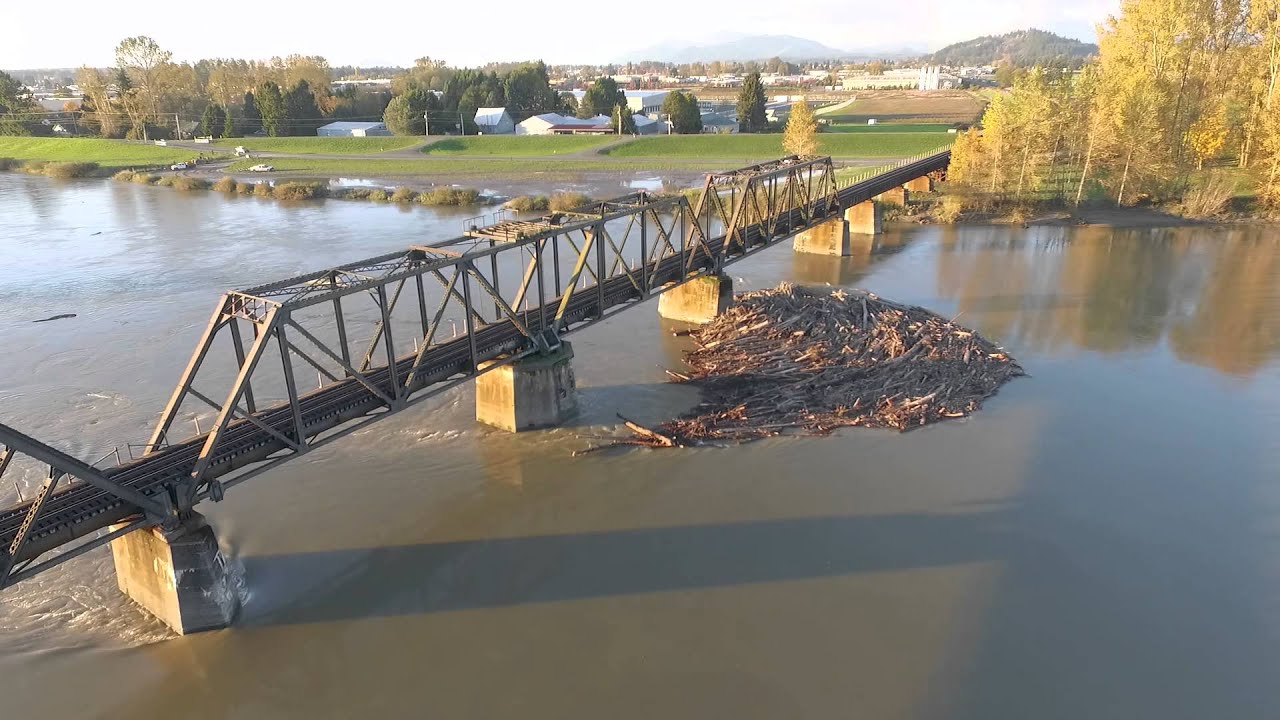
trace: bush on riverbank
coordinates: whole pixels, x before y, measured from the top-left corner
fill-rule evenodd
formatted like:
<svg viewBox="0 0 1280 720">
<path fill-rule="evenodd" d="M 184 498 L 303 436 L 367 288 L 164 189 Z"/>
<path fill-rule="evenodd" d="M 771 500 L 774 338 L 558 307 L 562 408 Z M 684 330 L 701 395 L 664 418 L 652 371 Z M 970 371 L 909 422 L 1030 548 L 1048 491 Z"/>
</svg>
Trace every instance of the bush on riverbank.
<svg viewBox="0 0 1280 720">
<path fill-rule="evenodd" d="M 13 167 L 21 167 L 26 173 L 44 175 L 49 177 L 63 179 L 89 177 L 99 172 L 99 167 L 98 163 L 84 162 L 65 162 L 33 161 L 18 165 L 15 160 Z"/>
<path fill-rule="evenodd" d="M 398 203 L 412 203 L 417 197 L 418 193 L 407 187 L 399 187 L 394 191 L 390 197 L 390 201 Z"/>
<path fill-rule="evenodd" d="M 253 184 L 253 195 L 257 197 L 268 198 L 273 197 L 273 189 L 269 184 L 265 182 Z"/>
<path fill-rule="evenodd" d="M 469 188 L 438 187 L 417 196 L 416 201 L 421 204 L 431 206 L 452 206 L 476 204 L 480 196 L 479 191 Z"/>
<path fill-rule="evenodd" d="M 389 198 L 388 193 L 383 189 L 372 189 L 367 196 L 367 200 L 374 202 L 387 202 Z"/>
<path fill-rule="evenodd" d="M 527 195 L 514 198 L 505 203 L 505 207 L 519 213 L 536 212 L 546 212 L 549 208 L 549 198 L 545 196 L 534 196 Z"/>
<path fill-rule="evenodd" d="M 579 208 L 594 202 L 592 198 L 586 194 L 574 192 L 566 192 L 553 194 L 549 201 L 549 210 L 556 212 L 561 212 Z"/>
<path fill-rule="evenodd" d="M 237 183 L 235 179 L 230 177 L 225 177 L 220 179 L 212 185 L 212 190 L 225 193 L 234 193 L 237 189 Z"/>
<path fill-rule="evenodd" d="M 275 198 L 281 200 L 303 200 L 327 197 L 328 183 L 316 182 L 286 182 L 276 185 L 273 192 Z"/>
<path fill-rule="evenodd" d="M 0 157 L 0 171 L 7 171 L 16 169 L 22 165 L 21 161 L 12 158 Z"/>
<path fill-rule="evenodd" d="M 206 180 L 199 178 L 183 176 L 163 176 L 156 183 L 158 186 L 169 187 L 182 191 L 209 190 L 210 185 Z"/>
<path fill-rule="evenodd" d="M 237 194 L 246 195 L 252 194 L 255 192 L 257 185 L 251 182 L 235 182 L 235 190 Z"/>
</svg>

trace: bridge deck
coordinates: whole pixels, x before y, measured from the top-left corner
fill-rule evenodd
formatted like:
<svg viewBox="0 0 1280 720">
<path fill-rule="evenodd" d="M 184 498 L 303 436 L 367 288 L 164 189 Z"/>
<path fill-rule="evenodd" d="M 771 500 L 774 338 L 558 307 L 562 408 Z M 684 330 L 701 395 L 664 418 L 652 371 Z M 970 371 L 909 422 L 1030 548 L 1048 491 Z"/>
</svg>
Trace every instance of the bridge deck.
<svg viewBox="0 0 1280 720">
<path fill-rule="evenodd" d="M 90 484 L 75 482 L 49 497 L 15 562 L 26 560 L 140 514 L 137 507 Z M 259 408 L 252 416 L 285 437 L 314 436 L 348 426 L 354 429 L 357 418 L 375 419 L 388 411 L 387 405 L 370 389 L 354 378 L 344 378 L 297 397 L 303 429 L 298 434 L 290 402 Z M 476 374 L 475 363 L 527 349 L 527 339 L 509 319 L 474 329 L 474 340 L 467 333 L 429 348 L 406 394 L 416 402 Z M 170 485 L 191 477 L 207 438 L 207 433 L 173 443 L 143 457 L 102 471 L 112 481 L 152 496 L 165 492 Z M 227 426 L 207 469 L 204 477 L 225 477 L 227 485 L 244 479 L 236 474 L 289 448 L 276 437 L 245 419 L 236 419 Z M 648 297 L 624 274 L 595 285 L 572 293 L 565 312 L 563 332 L 580 329 Z M 917 177 L 945 167 L 950 157 L 946 150 L 837 191 L 838 205 L 828 208 L 826 199 L 815 202 L 810 217 L 824 218 Z M 710 255 L 695 246 L 646 266 L 657 287 L 687 278 L 686 268 L 709 272 L 724 249 L 725 235 L 709 239 Z M 741 254 L 721 258 L 724 264 L 774 245 L 815 223 L 806 223 L 797 209 L 778 219 L 769 238 L 760 224 L 745 227 L 743 234 L 748 240 Z M 394 375 L 388 365 L 372 369 L 364 376 L 385 394 L 395 395 L 393 378 L 407 378 L 416 361 L 416 352 L 396 359 Z M 32 504 L 28 501 L 0 510 L 0 548 L 10 547 Z M 556 296 L 525 316 L 542 317 L 559 309 L 562 298 Z"/>
</svg>

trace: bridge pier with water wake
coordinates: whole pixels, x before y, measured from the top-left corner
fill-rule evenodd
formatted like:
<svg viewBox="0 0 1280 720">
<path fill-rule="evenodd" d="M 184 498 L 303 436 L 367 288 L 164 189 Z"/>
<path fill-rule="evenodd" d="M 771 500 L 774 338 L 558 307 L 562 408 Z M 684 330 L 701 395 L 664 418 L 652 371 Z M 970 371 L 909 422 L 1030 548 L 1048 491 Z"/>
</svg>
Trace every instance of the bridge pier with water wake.
<svg viewBox="0 0 1280 720">
<path fill-rule="evenodd" d="M 0 477 L 20 464 L 47 477 L 33 497 L 0 510 L 0 590 L 103 545 L 112 544 L 120 589 L 180 634 L 227 625 L 237 609 L 230 570 L 197 506 L 266 471 L 476 377 L 478 421 L 513 431 L 557 424 L 576 410 L 573 351 L 565 336 L 660 295 L 659 310 L 665 317 L 692 322 L 708 322 L 731 303 L 733 287 L 724 267 L 803 233 L 840 224 L 836 237 L 848 237 L 849 212 L 885 192 L 947 168 L 949 150 L 904 160 L 886 170 L 839 182 L 830 158 L 789 158 L 709 176 L 696 198 L 637 193 L 534 219 L 467 228 L 462 236 L 405 249 L 223 295 L 141 454 L 106 468 L 84 462 L 0 423 Z M 197 431 L 185 437 L 177 430 L 190 422 Z"/>
</svg>

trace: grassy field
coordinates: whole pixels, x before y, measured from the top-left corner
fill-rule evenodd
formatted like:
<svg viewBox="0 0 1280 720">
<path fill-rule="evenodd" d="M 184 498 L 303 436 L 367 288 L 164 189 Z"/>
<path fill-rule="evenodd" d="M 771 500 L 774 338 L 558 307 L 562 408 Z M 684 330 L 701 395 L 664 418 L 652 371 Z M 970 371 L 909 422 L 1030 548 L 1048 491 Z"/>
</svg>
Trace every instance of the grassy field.
<svg viewBox="0 0 1280 720">
<path fill-rule="evenodd" d="M 604 151 L 611 157 L 622 158 L 697 158 L 752 160 L 779 158 L 784 155 L 781 134 L 763 135 L 703 135 L 667 136 L 644 138 Z M 945 133 L 910 132 L 906 133 L 836 133 L 819 135 L 821 152 L 840 158 L 904 157 L 921 153 L 949 143 L 952 137 Z"/>
<path fill-rule="evenodd" d="M 883 123 L 972 123 L 978 120 L 986 104 L 985 99 L 966 91 L 941 91 L 925 93 L 913 91 L 867 91 L 858 93 L 855 102 L 838 112 L 821 116 L 837 123 L 849 123 L 865 125 L 867 119 L 874 118 Z"/>
<path fill-rule="evenodd" d="M 894 124 L 880 124 L 874 125 L 843 123 L 823 127 L 823 133 L 933 133 L 946 134 L 952 128 L 952 124 L 940 123 Z"/>
<path fill-rule="evenodd" d="M 439 140 L 423 148 L 422 152 L 429 155 L 448 156 L 478 155 L 524 157 L 564 155 L 591 149 L 619 140 L 618 136 L 466 136 Z"/>
<path fill-rule="evenodd" d="M 250 151 L 300 154 L 343 155 L 376 154 L 409 148 L 423 141 L 422 137 L 274 137 L 270 138 L 234 138 L 218 140 L 213 144 L 220 148 L 232 148 L 242 146 Z"/>
<path fill-rule="evenodd" d="M 193 158 L 193 152 L 186 150 L 118 140 L 57 138 L 0 137 L 0 157 L 26 161 L 93 162 L 105 168 L 120 168 L 164 165 Z"/>
<path fill-rule="evenodd" d="M 707 171 L 731 169 L 738 166 L 739 162 L 722 160 L 659 158 L 640 158 L 633 160 L 612 160 L 607 158 L 570 160 L 526 158 L 480 160 L 463 156 L 431 159 L 387 159 L 271 158 L 268 162 L 278 171 L 298 175 L 361 177 L 422 177 L 447 176 L 451 177 L 538 176 L 560 173 L 651 171 Z M 236 161 L 229 169 L 234 172 L 243 172 L 262 159 Z"/>
</svg>

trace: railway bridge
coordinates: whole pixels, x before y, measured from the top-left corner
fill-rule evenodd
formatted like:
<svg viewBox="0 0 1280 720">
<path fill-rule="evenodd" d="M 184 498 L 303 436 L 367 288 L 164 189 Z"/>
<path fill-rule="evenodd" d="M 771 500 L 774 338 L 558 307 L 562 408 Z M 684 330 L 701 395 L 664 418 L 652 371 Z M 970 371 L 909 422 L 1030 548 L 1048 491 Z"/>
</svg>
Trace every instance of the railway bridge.
<svg viewBox="0 0 1280 720">
<path fill-rule="evenodd" d="M 0 423 L 0 477 L 17 462 L 47 467 L 47 477 L 34 496 L 0 510 L 0 590 L 105 544 L 111 544 L 120 589 L 179 633 L 226 627 L 239 605 L 213 530 L 195 508 L 258 474 L 468 380 L 477 379 L 477 420 L 513 431 L 554 425 L 575 410 L 572 346 L 563 337 L 660 294 L 659 313 L 672 319 L 705 323 L 732 302 L 732 285 L 724 266 L 793 237 L 797 252 L 850 255 L 850 233 L 880 233 L 880 202 L 927 186 L 950 162 L 947 148 L 840 181 L 830 158 L 789 158 L 708 176 L 700 193 L 669 197 L 640 192 L 539 218 L 470 225 L 460 237 L 398 250 L 348 264 L 224 294 L 140 456 L 103 468 L 83 461 Z M 179 431 L 197 412 L 214 419 L 188 436 Z"/>
</svg>

